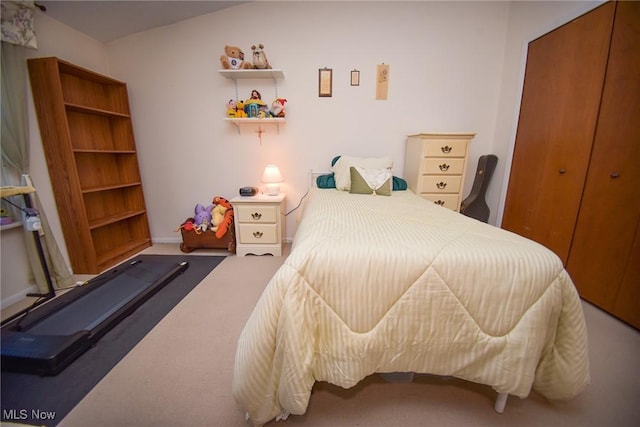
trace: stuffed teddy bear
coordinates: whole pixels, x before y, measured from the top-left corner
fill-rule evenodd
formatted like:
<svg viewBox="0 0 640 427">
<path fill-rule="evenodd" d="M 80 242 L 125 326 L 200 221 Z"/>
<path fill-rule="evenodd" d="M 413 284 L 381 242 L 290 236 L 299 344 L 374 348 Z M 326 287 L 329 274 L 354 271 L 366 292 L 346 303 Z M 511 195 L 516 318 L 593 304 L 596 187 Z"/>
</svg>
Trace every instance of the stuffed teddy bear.
<svg viewBox="0 0 640 427">
<path fill-rule="evenodd" d="M 288 100 L 283 98 L 278 98 L 273 101 L 271 105 L 270 114 L 274 117 L 285 117 L 285 104 Z"/>
<path fill-rule="evenodd" d="M 255 44 L 251 46 L 252 52 L 253 68 L 258 69 L 270 69 L 272 68 L 267 59 L 266 55 L 263 50 L 264 46 L 263 44 L 259 44 L 256 48 Z"/>
<path fill-rule="evenodd" d="M 195 206 L 195 210 L 194 223 L 196 232 L 201 231 L 199 232 L 206 231 L 210 228 L 212 221 L 212 212 L 214 208 L 214 205 L 211 205 L 205 208 L 202 204 L 198 204 Z"/>
<path fill-rule="evenodd" d="M 235 46 L 226 45 L 224 49 L 225 54 L 220 56 L 220 60 L 221 64 L 224 69 L 232 69 L 236 70 L 241 69 L 249 69 L 253 66 L 249 63 L 244 61 L 244 54 L 240 48 Z"/>
</svg>

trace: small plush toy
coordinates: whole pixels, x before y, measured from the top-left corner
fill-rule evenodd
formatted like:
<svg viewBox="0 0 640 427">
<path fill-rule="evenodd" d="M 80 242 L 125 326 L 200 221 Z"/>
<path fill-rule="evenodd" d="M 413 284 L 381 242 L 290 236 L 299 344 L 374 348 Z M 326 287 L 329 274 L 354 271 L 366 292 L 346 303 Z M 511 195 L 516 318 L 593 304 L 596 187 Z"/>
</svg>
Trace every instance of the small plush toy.
<svg viewBox="0 0 640 427">
<path fill-rule="evenodd" d="M 246 118 L 247 116 L 246 112 L 244 110 L 244 103 L 242 100 L 238 100 L 237 102 L 236 100 L 236 113 L 235 117 L 238 118 Z"/>
<path fill-rule="evenodd" d="M 225 235 L 232 223 L 233 219 L 233 208 L 230 202 L 226 199 L 217 195 L 212 201 L 215 206 L 214 211 L 214 217 L 213 221 L 214 225 L 214 230 L 217 238 L 220 239 Z"/>
<path fill-rule="evenodd" d="M 244 54 L 240 48 L 235 46 L 226 45 L 224 49 L 225 54 L 220 56 L 220 60 L 221 64 L 224 69 L 232 69 L 236 70 L 243 69 L 248 69 L 252 68 L 251 63 L 244 61 Z"/>
<path fill-rule="evenodd" d="M 252 90 L 250 98 L 244 101 L 244 110 L 248 117 L 260 117 L 259 113 L 262 111 L 268 110 L 266 105 L 264 101 L 262 101 L 260 92 L 255 89 Z"/>
<path fill-rule="evenodd" d="M 236 117 L 236 113 L 237 107 L 236 101 L 232 99 L 231 99 L 227 102 L 226 106 L 227 110 L 227 117 L 234 118 Z"/>
<path fill-rule="evenodd" d="M 202 204 L 197 204 L 195 207 L 195 211 L 194 222 L 196 231 L 207 231 L 211 227 L 212 217 L 212 212 L 214 208 L 214 205 L 211 205 L 205 208 Z"/>
<path fill-rule="evenodd" d="M 251 48 L 253 52 L 252 55 L 253 68 L 258 69 L 270 69 L 272 68 L 267 59 L 266 55 L 263 50 L 264 48 L 263 44 L 259 44 L 258 46 L 252 45 Z"/>
<path fill-rule="evenodd" d="M 285 104 L 288 100 L 283 98 L 278 98 L 273 101 L 271 105 L 270 114 L 274 117 L 285 117 Z"/>
</svg>

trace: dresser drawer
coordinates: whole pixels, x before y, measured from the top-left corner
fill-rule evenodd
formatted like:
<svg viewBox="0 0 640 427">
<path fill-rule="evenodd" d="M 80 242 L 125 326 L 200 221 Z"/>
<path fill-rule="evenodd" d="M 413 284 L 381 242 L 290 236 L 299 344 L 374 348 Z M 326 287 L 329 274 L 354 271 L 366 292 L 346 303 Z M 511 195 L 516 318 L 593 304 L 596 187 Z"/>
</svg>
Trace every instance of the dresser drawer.
<svg viewBox="0 0 640 427">
<path fill-rule="evenodd" d="M 461 182 L 461 176 L 430 175 L 422 176 L 422 184 L 420 189 L 420 193 L 459 193 Z"/>
<path fill-rule="evenodd" d="M 461 175 L 463 172 L 465 162 L 465 158 L 425 158 L 422 162 L 421 169 L 424 174 L 435 175 Z"/>
<path fill-rule="evenodd" d="M 278 206 L 271 206 L 259 205 L 238 205 L 234 207 L 237 217 L 236 221 L 243 223 L 276 223 L 278 216 Z"/>
<path fill-rule="evenodd" d="M 277 224 L 239 224 L 239 236 L 236 236 L 239 240 L 241 244 L 272 244 L 279 243 L 278 236 L 278 229 Z"/>
<path fill-rule="evenodd" d="M 456 157 L 465 158 L 469 139 L 432 139 L 424 142 L 423 149 L 423 155 L 426 157 Z"/>
<path fill-rule="evenodd" d="M 421 194 L 422 197 L 439 205 L 453 210 L 457 210 L 459 205 L 459 194 Z"/>
</svg>

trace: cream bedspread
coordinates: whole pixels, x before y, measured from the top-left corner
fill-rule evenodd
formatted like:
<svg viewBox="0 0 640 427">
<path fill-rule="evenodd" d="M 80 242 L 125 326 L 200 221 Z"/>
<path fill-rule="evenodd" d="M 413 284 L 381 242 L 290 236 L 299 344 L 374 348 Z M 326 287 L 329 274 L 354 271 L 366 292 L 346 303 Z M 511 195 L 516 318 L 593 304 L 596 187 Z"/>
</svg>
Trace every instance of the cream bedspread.
<svg viewBox="0 0 640 427">
<path fill-rule="evenodd" d="M 353 195 L 343 191 L 314 188 L 308 198 L 289 258 L 269 282 L 239 338 L 234 370 L 233 395 L 256 426 L 279 416 L 305 413 L 314 381 L 326 381 L 347 389 L 374 372 L 416 372 L 453 376 L 493 387 L 497 392 L 526 397 L 532 388 L 549 399 L 568 399 L 579 393 L 589 382 L 587 336 L 581 304 L 574 285 L 555 254 L 533 241 L 453 212 L 426 201 L 408 191 L 393 192 L 392 196 Z"/>
</svg>

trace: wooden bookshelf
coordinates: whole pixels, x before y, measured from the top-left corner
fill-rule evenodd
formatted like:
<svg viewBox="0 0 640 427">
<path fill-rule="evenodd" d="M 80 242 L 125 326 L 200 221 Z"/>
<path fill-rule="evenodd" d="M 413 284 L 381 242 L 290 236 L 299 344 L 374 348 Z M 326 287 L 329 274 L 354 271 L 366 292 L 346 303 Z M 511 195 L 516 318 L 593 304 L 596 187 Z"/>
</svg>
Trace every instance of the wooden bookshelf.
<svg viewBox="0 0 640 427">
<path fill-rule="evenodd" d="M 77 274 L 98 274 L 151 245 L 150 234 L 130 113 L 126 83 L 105 76 L 53 57 L 28 59 L 29 75 L 45 154 L 61 223 L 73 271 Z"/>
</svg>

